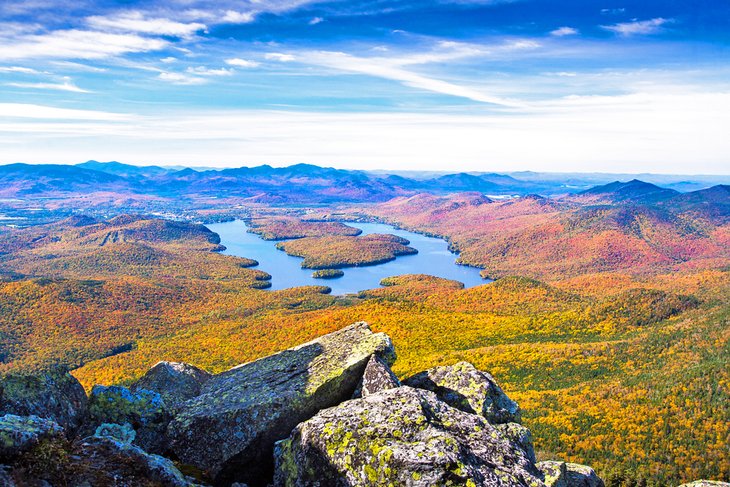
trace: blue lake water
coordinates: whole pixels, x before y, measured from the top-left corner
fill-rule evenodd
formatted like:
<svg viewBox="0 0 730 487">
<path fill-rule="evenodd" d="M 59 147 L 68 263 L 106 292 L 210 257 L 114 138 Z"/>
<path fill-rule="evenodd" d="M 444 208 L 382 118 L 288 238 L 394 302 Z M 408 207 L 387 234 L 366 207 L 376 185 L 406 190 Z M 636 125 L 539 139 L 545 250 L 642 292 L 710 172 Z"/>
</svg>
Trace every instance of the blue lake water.
<svg viewBox="0 0 730 487">
<path fill-rule="evenodd" d="M 224 254 L 250 258 L 259 262 L 258 268 L 272 275 L 272 290 L 276 290 L 309 285 L 322 285 L 329 286 L 334 294 L 346 294 L 379 287 L 382 278 L 405 274 L 425 274 L 460 281 L 467 287 L 471 287 L 491 282 L 480 277 L 478 268 L 455 264 L 456 255 L 448 250 L 448 245 L 445 240 L 395 228 L 389 225 L 378 223 L 355 223 L 347 222 L 347 225 L 361 229 L 364 235 L 376 233 L 392 234 L 408 239 L 411 247 L 418 249 L 418 254 L 397 257 L 394 261 L 371 266 L 343 268 L 344 276 L 336 279 L 316 279 L 311 277 L 313 269 L 301 269 L 302 258 L 290 256 L 275 247 L 277 242 L 263 240 L 257 235 L 248 232 L 246 224 L 241 220 L 229 222 L 210 224 L 206 227 L 220 235 L 222 245 L 227 246 Z"/>
</svg>

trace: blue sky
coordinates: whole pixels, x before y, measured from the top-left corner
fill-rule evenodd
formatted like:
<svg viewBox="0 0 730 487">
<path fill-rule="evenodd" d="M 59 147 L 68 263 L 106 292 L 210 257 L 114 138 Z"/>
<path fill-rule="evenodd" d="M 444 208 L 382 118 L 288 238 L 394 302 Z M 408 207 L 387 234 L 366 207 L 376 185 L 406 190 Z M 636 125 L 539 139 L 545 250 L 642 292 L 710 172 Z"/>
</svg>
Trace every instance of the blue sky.
<svg viewBox="0 0 730 487">
<path fill-rule="evenodd" d="M 341 167 L 491 171 L 530 170 L 730 174 L 730 16 L 730 3 L 724 1 L 406 0 L 313 1 L 299 0 L 149 0 L 145 1 L 29 0 L 0 3 L 0 162 L 77 162 L 92 158 L 143 164 L 180 164 L 228 166 L 306 162 Z"/>
</svg>

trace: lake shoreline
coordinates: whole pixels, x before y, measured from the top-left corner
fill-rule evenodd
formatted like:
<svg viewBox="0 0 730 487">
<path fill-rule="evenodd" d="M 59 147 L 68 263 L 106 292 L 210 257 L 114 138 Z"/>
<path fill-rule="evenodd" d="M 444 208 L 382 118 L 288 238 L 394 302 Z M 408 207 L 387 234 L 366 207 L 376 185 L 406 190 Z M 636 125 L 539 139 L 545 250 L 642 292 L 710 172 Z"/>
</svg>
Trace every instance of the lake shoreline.
<svg viewBox="0 0 730 487">
<path fill-rule="evenodd" d="M 396 227 L 392 224 L 377 222 L 357 222 L 342 220 L 336 220 L 361 230 L 360 236 L 375 234 L 389 234 L 410 241 L 410 245 L 417 252 L 397 255 L 391 258 L 355 265 L 329 263 L 322 266 L 302 268 L 303 258 L 290 255 L 276 248 L 276 243 L 299 240 L 289 239 L 276 241 L 266 240 L 256 233 L 249 232 L 246 220 L 238 219 L 230 222 L 208 224 L 209 229 L 219 234 L 222 243 L 227 249 L 220 253 L 259 261 L 259 269 L 272 275 L 270 291 L 297 287 L 322 285 L 322 279 L 312 277 L 312 271 L 327 269 L 344 270 L 344 276 L 328 281 L 334 295 L 356 294 L 364 290 L 381 288 L 380 280 L 390 277 L 409 274 L 426 274 L 463 283 L 465 288 L 488 284 L 493 281 L 480 277 L 481 268 L 456 262 L 457 255 L 452 251 L 447 240 Z"/>
</svg>

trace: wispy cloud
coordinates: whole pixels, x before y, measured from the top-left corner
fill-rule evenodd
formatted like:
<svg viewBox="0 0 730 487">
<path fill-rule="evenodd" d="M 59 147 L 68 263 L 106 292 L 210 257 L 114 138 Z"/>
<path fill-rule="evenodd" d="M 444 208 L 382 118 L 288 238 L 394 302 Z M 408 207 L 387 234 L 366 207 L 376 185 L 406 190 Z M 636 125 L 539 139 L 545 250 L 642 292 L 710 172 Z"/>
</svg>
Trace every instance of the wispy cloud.
<svg viewBox="0 0 730 487">
<path fill-rule="evenodd" d="M 202 66 L 195 67 L 191 67 L 187 68 L 186 72 L 194 75 L 203 76 L 229 76 L 233 74 L 233 70 L 224 68 L 209 68 Z"/>
<path fill-rule="evenodd" d="M 98 121 L 129 121 L 136 117 L 130 114 L 108 112 L 97 110 L 91 110 L 69 109 L 33 104 L 19 103 L 0 103 L 0 117 L 32 119 L 55 119 L 67 121 L 79 120 Z"/>
<path fill-rule="evenodd" d="M 556 29 L 550 32 L 550 35 L 557 37 L 560 37 L 576 35 L 580 32 L 576 28 L 565 26 Z"/>
<path fill-rule="evenodd" d="M 158 79 L 167 82 L 177 85 L 199 85 L 204 84 L 208 81 L 206 79 L 198 76 L 192 76 L 187 74 L 172 72 L 164 71 L 158 74 Z"/>
<path fill-rule="evenodd" d="M 160 50 L 168 46 L 168 42 L 162 39 L 146 37 L 135 34 L 117 34 L 75 29 L 54 31 L 47 34 L 0 39 L 0 60 L 38 59 L 47 58 L 76 59 L 98 59 L 130 53 Z"/>
<path fill-rule="evenodd" d="M 636 20 L 629 22 L 619 23 L 611 25 L 602 25 L 601 28 L 626 37 L 636 35 L 647 35 L 656 33 L 661 31 L 663 25 L 674 22 L 674 20 L 659 17 L 653 19 L 640 21 Z"/>
<path fill-rule="evenodd" d="M 92 28 L 103 31 L 120 32 L 126 32 L 150 34 L 165 36 L 188 37 L 207 28 L 205 24 L 195 22 L 191 23 L 184 23 L 165 18 L 149 18 L 139 11 L 129 11 L 110 16 L 92 16 L 87 18 L 86 21 Z"/>
<path fill-rule="evenodd" d="M 72 92 L 79 93 L 90 93 L 90 91 L 81 88 L 75 85 L 71 80 L 66 78 L 61 83 L 39 82 L 19 82 L 5 83 L 6 86 L 39 90 L 51 90 Z"/>
<path fill-rule="evenodd" d="M 272 52 L 274 53 L 266 53 L 264 57 L 266 60 L 270 60 L 282 62 L 291 62 L 296 60 L 295 56 L 291 54 Z"/>
<path fill-rule="evenodd" d="M 325 20 L 321 17 L 315 17 L 311 19 L 310 20 L 308 23 L 310 25 L 316 25 L 323 22 Z"/>
<path fill-rule="evenodd" d="M 463 98 L 483 103 L 514 107 L 524 105 L 520 102 L 493 95 L 475 86 L 467 86 L 415 71 L 416 67 L 452 62 L 474 57 L 498 58 L 504 56 L 512 56 L 515 52 L 535 50 L 541 46 L 538 42 L 527 39 L 513 39 L 494 45 L 482 45 L 451 41 L 438 41 L 432 47 L 402 54 L 395 53 L 387 58 L 381 55 L 364 57 L 336 51 L 304 51 L 291 54 L 271 53 L 266 56 L 267 59 L 294 61 L 304 64 L 328 68 L 346 73 L 359 74 L 396 81 L 406 86 L 424 91 Z M 381 49 L 377 52 L 389 52 Z"/>
<path fill-rule="evenodd" d="M 259 62 L 245 59 L 237 58 L 232 58 L 227 60 L 226 58 L 225 63 L 232 66 L 243 68 L 254 68 L 259 66 L 260 64 Z"/>
<path fill-rule="evenodd" d="M 31 68 L 16 66 L 0 66 L 0 73 L 9 73 L 32 74 L 40 74 L 40 71 Z"/>
<path fill-rule="evenodd" d="M 106 72 L 108 69 L 100 67 L 81 63 L 69 61 L 52 61 L 51 64 L 58 66 L 66 70 L 71 70 L 85 72 L 92 72 L 97 73 Z"/>
<path fill-rule="evenodd" d="M 370 58 L 358 57 L 340 52 L 317 51 L 298 56 L 299 61 L 347 72 L 377 77 L 397 81 L 407 86 L 431 92 L 469 99 L 478 102 L 509 106 L 516 106 L 520 103 L 489 95 L 475 88 L 463 86 L 415 73 L 402 67 L 413 60 L 399 63 L 383 58 Z"/>
<path fill-rule="evenodd" d="M 233 10 L 226 11 L 221 20 L 226 23 L 243 24 L 253 22 L 255 19 L 255 13 L 250 11 L 248 12 L 241 12 Z"/>
</svg>

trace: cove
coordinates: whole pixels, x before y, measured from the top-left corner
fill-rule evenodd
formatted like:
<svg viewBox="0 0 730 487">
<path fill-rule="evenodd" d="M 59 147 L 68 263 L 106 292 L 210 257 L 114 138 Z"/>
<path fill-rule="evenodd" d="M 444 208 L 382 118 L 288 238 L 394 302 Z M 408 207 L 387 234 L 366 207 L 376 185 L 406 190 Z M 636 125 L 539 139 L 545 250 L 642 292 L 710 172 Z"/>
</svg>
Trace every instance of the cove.
<svg viewBox="0 0 730 487">
<path fill-rule="evenodd" d="M 342 295 L 380 287 L 380 282 L 383 278 L 405 274 L 426 274 L 462 282 L 467 288 L 488 283 L 489 281 L 481 278 L 478 268 L 455 264 L 456 255 L 448 250 L 448 243 L 444 240 L 396 228 L 390 225 L 379 223 L 360 223 L 344 222 L 348 225 L 362 230 L 362 235 L 377 233 L 393 234 L 408 239 L 411 246 L 420 252 L 416 254 L 398 257 L 392 261 L 371 266 L 343 268 L 344 276 L 336 279 L 316 279 L 311 276 L 313 270 L 300 268 L 302 258 L 290 256 L 275 247 L 277 242 L 263 240 L 257 235 L 249 232 L 244 220 L 205 225 L 212 231 L 217 233 L 226 249 L 223 254 L 254 259 L 260 263 L 257 268 L 272 275 L 270 291 L 300 286 L 317 285 L 330 287 L 333 294 Z"/>
</svg>

